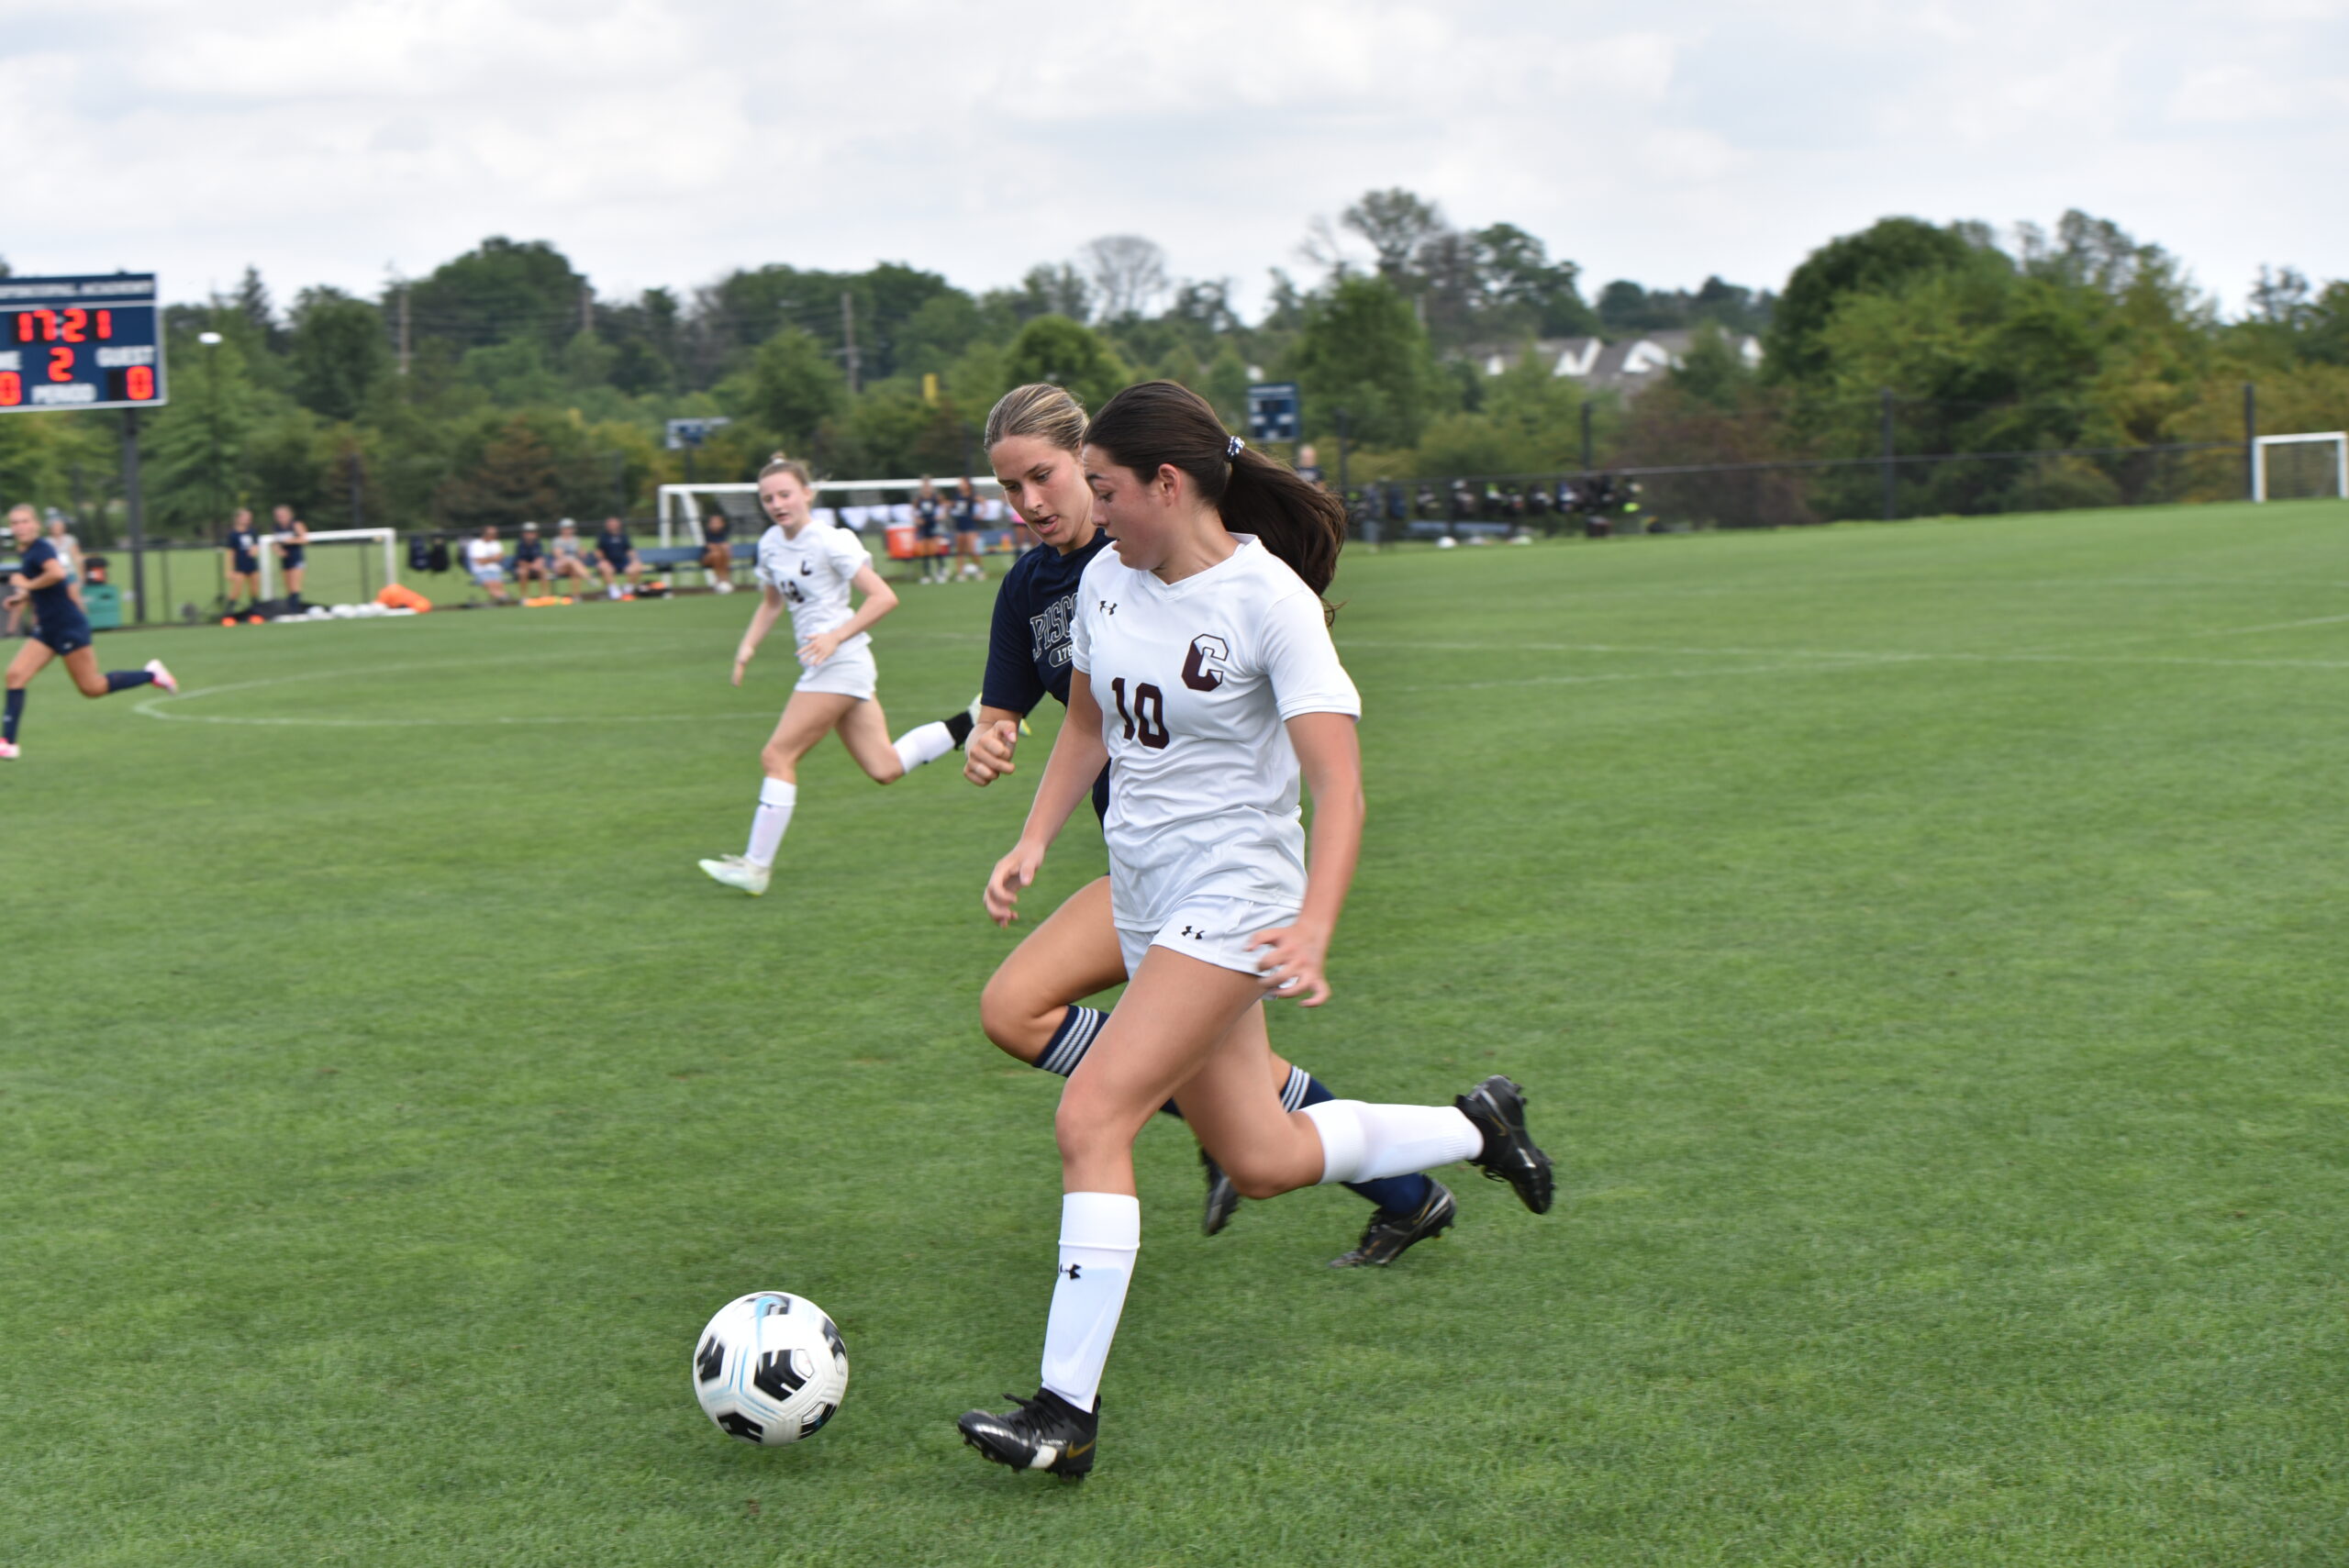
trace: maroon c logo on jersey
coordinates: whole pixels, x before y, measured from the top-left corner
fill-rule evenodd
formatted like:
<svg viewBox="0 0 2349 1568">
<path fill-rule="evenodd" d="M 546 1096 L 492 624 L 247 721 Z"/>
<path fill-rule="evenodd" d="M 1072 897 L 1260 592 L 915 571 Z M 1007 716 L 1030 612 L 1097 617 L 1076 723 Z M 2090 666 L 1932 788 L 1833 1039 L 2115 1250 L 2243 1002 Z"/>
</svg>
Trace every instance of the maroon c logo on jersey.
<svg viewBox="0 0 2349 1568">
<path fill-rule="evenodd" d="M 1200 692 L 1210 692 L 1219 688 L 1223 682 L 1222 663 L 1229 657 L 1229 645 L 1220 638 L 1208 633 L 1193 639 L 1181 675 L 1186 687 Z"/>
</svg>

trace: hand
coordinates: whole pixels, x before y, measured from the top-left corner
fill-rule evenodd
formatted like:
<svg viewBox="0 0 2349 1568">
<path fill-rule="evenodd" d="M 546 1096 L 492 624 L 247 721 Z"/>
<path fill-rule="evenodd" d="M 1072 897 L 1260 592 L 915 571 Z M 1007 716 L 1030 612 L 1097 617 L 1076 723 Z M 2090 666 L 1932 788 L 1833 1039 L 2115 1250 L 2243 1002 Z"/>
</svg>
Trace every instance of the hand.
<svg viewBox="0 0 2349 1568">
<path fill-rule="evenodd" d="M 741 648 L 738 652 L 732 667 L 731 684 L 738 688 L 741 685 L 747 666 L 752 656 L 752 651 Z"/>
<path fill-rule="evenodd" d="M 812 670 L 827 662 L 836 651 L 842 639 L 837 630 L 816 633 L 798 647 L 798 658 L 804 666 Z"/>
<path fill-rule="evenodd" d="M 1332 994 L 1323 972 L 1330 934 L 1328 929 L 1302 919 L 1291 926 L 1257 932 L 1250 940 L 1251 951 L 1261 951 L 1258 966 L 1271 995 L 1297 1001 L 1305 1007 L 1319 1006 Z"/>
<path fill-rule="evenodd" d="M 1019 738 L 1017 720 L 1000 720 L 978 726 L 966 740 L 964 775 L 974 785 L 985 786 L 997 777 L 1016 772 L 1012 760 Z"/>
<path fill-rule="evenodd" d="M 1046 847 L 1023 840 L 997 862 L 990 875 L 983 898 L 987 913 L 998 927 L 1008 928 L 1016 918 L 1016 907 L 1019 891 L 1031 884 L 1044 857 Z"/>
<path fill-rule="evenodd" d="M 23 607 L 28 600 L 28 595 L 21 590 L 9 594 L 5 600 L 0 602 L 0 606 L 9 610 L 15 610 Z"/>
</svg>

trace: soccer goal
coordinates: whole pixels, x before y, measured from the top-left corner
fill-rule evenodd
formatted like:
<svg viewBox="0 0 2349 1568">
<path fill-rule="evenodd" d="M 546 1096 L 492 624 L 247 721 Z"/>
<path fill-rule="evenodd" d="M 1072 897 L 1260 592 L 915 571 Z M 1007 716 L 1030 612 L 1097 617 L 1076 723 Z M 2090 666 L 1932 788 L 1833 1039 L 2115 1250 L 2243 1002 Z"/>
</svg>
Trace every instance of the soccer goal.
<svg viewBox="0 0 2349 1568">
<path fill-rule="evenodd" d="M 367 602 L 397 581 L 396 531 L 387 528 L 311 531 L 307 537 L 304 598 L 314 603 Z M 261 552 L 262 598 L 274 599 L 282 595 L 284 582 L 273 536 L 266 536 Z"/>
<path fill-rule="evenodd" d="M 2252 456 L 2252 498 L 2255 503 L 2275 499 L 2349 498 L 2349 432 L 2336 431 L 2254 437 Z"/>
<path fill-rule="evenodd" d="M 659 541 L 663 549 L 679 544 L 703 544 L 702 519 L 713 512 L 723 511 L 732 524 L 735 540 L 755 540 L 768 524 L 758 504 L 756 483 L 663 484 L 657 491 Z M 820 480 L 815 484 L 815 518 L 862 532 L 885 530 L 891 525 L 910 526 L 914 520 L 910 504 L 921 483 L 919 479 Z M 994 479 L 973 477 L 982 527 L 992 529 L 1008 526 L 1011 517 Z M 951 500 L 956 482 L 932 480 L 940 495 Z"/>
</svg>

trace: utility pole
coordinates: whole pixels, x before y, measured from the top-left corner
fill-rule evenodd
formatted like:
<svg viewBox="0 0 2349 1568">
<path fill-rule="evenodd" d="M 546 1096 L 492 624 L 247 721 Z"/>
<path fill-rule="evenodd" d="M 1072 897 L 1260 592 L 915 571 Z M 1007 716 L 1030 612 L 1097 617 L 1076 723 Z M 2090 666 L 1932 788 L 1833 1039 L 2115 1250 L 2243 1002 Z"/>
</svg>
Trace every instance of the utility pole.
<svg viewBox="0 0 2349 1568">
<path fill-rule="evenodd" d="M 2243 408 L 2246 498 L 2260 500 L 2257 463 L 2257 438 L 2258 434 L 2255 384 L 2246 382 L 2243 386 Z"/>
<path fill-rule="evenodd" d="M 1897 517 L 1895 405 L 1894 392 L 1888 387 L 1880 390 L 1882 499 L 1883 518 L 1887 522 Z"/>
<path fill-rule="evenodd" d="M 143 570 L 144 536 L 143 528 L 143 502 L 139 469 L 138 409 L 125 408 L 122 445 L 122 468 L 126 504 L 126 527 L 132 564 L 133 610 L 139 624 L 147 620 L 147 603 Z"/>
<path fill-rule="evenodd" d="M 410 318 L 410 286 L 403 281 L 398 287 L 397 317 L 397 373 L 405 378 L 409 373 L 411 357 Z"/>
<path fill-rule="evenodd" d="M 350 487 L 350 527 L 355 529 L 364 527 L 363 493 L 364 474 L 363 455 L 354 444 L 350 452 L 349 476 Z"/>
<path fill-rule="evenodd" d="M 593 306 L 594 298 L 591 285 L 583 280 L 580 291 L 580 330 L 583 335 L 593 336 L 594 330 Z"/>
<path fill-rule="evenodd" d="M 860 360 L 855 338 L 852 292 L 843 291 L 841 295 L 841 302 L 843 328 L 845 366 L 849 389 L 852 397 L 861 394 Z"/>
<path fill-rule="evenodd" d="M 1586 397 L 1580 407 L 1581 468 L 1586 476 L 1593 469 L 1594 450 L 1593 430 L 1594 404 Z"/>
</svg>

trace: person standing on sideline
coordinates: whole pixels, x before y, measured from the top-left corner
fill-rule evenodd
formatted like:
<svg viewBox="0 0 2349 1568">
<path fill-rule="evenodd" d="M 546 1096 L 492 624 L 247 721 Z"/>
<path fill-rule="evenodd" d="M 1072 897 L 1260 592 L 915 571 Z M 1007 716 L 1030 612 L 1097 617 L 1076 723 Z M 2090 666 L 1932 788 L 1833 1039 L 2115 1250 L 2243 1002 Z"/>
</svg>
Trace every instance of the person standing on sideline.
<svg viewBox="0 0 2349 1568">
<path fill-rule="evenodd" d="M 174 694 L 178 684 L 160 661 L 150 660 L 141 671 L 99 672 L 91 625 L 66 585 L 66 564 L 58 550 L 42 536 L 39 519 L 32 506 L 19 505 L 8 513 L 8 528 L 22 556 L 17 570 L 9 575 L 6 605 L 12 612 L 29 607 L 34 618 L 34 630 L 6 668 L 4 708 L 0 708 L 0 761 L 20 757 L 17 737 L 29 682 L 53 660 L 62 660 L 78 690 L 92 699 L 153 683 Z"/>
<path fill-rule="evenodd" d="M 735 654 L 731 679 L 738 687 L 768 632 L 788 610 L 802 673 L 761 757 L 764 776 L 745 853 L 699 861 L 700 868 L 714 880 L 754 896 L 763 895 L 796 805 L 797 762 L 828 734 L 836 733 L 857 764 L 876 784 L 888 784 L 953 750 L 966 739 L 974 723 L 967 713 L 924 724 L 892 741 L 876 692 L 878 670 L 871 651 L 870 628 L 897 606 L 897 596 L 874 568 L 870 553 L 853 532 L 812 519 L 813 482 L 806 466 L 777 453 L 761 469 L 759 502 L 773 524 L 760 539 L 755 573 L 763 595 Z M 863 595 L 863 604 L 852 608 L 852 593 Z"/>
<path fill-rule="evenodd" d="M 284 581 L 284 595 L 288 610 L 298 614 L 306 607 L 302 597 L 306 570 L 306 547 L 311 534 L 306 522 L 296 517 L 291 505 L 280 504 L 273 508 L 273 539 Z"/>
<path fill-rule="evenodd" d="M 948 566 L 945 503 L 938 494 L 932 477 L 926 474 L 919 477 L 918 490 L 912 503 L 917 547 L 923 566 L 920 579 L 924 584 L 944 582 Z"/>
<path fill-rule="evenodd" d="M 967 475 L 959 480 L 958 490 L 951 507 L 955 538 L 955 561 L 962 563 L 955 575 L 959 579 L 986 580 L 981 555 L 977 495 L 973 480 Z"/>
<path fill-rule="evenodd" d="M 247 601 L 245 613 L 258 622 L 260 618 L 260 543 L 250 509 L 239 507 L 233 513 L 230 526 L 223 540 L 227 582 L 227 618 L 237 617 L 237 598 L 241 592 Z"/>
</svg>

